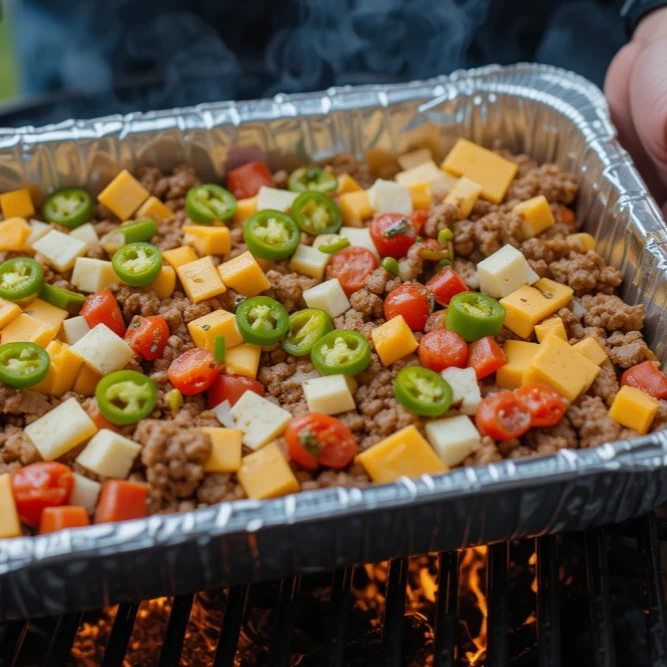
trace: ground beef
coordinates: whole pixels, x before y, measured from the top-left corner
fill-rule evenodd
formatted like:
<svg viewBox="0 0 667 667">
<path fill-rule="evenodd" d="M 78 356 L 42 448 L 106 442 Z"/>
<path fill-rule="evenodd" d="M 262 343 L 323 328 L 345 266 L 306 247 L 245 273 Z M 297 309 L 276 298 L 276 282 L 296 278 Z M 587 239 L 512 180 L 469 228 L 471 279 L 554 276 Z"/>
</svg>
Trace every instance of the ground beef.
<svg viewBox="0 0 667 667">
<path fill-rule="evenodd" d="M 475 203 L 469 216 L 468 216 L 471 221 L 476 221 L 485 216 L 497 212 L 504 212 L 511 209 L 503 204 L 499 205 L 489 201 L 479 198 Z"/>
<path fill-rule="evenodd" d="M 200 182 L 193 167 L 185 164 L 174 166 L 172 173 L 166 176 L 157 168 L 150 166 L 143 167 L 137 170 L 137 176 L 140 182 L 156 197 L 163 200 L 175 211 L 182 209 L 183 203 L 178 201 L 184 198 L 188 190 Z"/>
<path fill-rule="evenodd" d="M 613 364 L 609 361 L 605 361 L 600 367 L 600 372 L 590 389 L 588 393 L 593 396 L 597 396 L 603 399 L 608 407 L 612 404 L 615 396 L 619 390 L 619 384 Z"/>
<path fill-rule="evenodd" d="M 292 411 L 294 415 L 302 414 L 307 411 L 303 390 L 303 382 L 310 378 L 319 376 L 309 358 L 299 359 L 289 356 L 286 361 L 261 369 L 258 378 L 266 387 L 267 397 L 274 397 L 277 403 L 286 409 Z"/>
<path fill-rule="evenodd" d="M 291 273 L 283 274 L 273 268 L 265 274 L 271 284 L 271 289 L 267 290 L 266 294 L 281 302 L 289 312 L 307 307 L 302 297 L 303 292 L 312 287 L 317 283 L 316 279 L 296 273 Z"/>
<path fill-rule="evenodd" d="M 384 310 L 384 302 L 382 298 L 377 295 L 372 293 L 367 288 L 363 288 L 353 293 L 350 297 L 350 304 L 356 311 L 361 313 L 367 318 L 382 318 Z"/>
<path fill-rule="evenodd" d="M 327 166 L 331 166 L 332 170 L 335 175 L 340 175 L 346 173 L 354 179 L 363 189 L 367 189 L 373 184 L 374 180 L 373 176 L 367 164 L 359 161 L 354 156 L 347 154 L 339 154 L 327 161 Z"/>
<path fill-rule="evenodd" d="M 543 261 L 548 264 L 570 256 L 572 252 L 576 252 L 580 246 L 571 242 L 566 238 L 562 237 L 551 239 L 546 239 L 540 236 L 523 241 L 520 247 L 522 252 L 531 265 L 535 262 Z"/>
<path fill-rule="evenodd" d="M 605 328 L 608 332 L 621 331 L 626 332 L 640 330 L 643 326 L 644 305 L 632 306 L 625 304 L 619 297 L 612 295 L 598 294 L 594 296 L 585 295 L 581 299 L 581 304 L 586 310 L 582 320 L 586 326 Z"/>
<path fill-rule="evenodd" d="M 493 439 L 487 436 L 482 436 L 480 447 L 464 460 L 464 465 L 467 466 L 484 465 L 495 462 L 501 461 L 503 457 Z"/>
<path fill-rule="evenodd" d="M 383 295 L 391 291 L 391 290 L 402 282 L 400 278 L 392 275 L 382 267 L 378 267 L 365 279 L 365 286 L 368 291 L 374 294 Z"/>
<path fill-rule="evenodd" d="M 594 292 L 600 292 L 606 294 L 613 294 L 622 281 L 622 277 L 619 271 L 607 265 L 597 253 L 590 251 L 585 254 L 571 253 L 569 257 L 558 260 L 549 264 L 549 270 L 552 276 L 556 281 L 569 285 L 577 296 Z"/>
<path fill-rule="evenodd" d="M 13 464 L 12 469 L 16 467 L 23 466 L 42 460 L 34 444 L 21 427 L 14 425 L 7 425 L 0 433 L 0 464 Z"/>
<path fill-rule="evenodd" d="M 367 317 L 363 313 L 359 312 L 354 309 L 350 309 L 342 315 L 334 319 L 334 324 L 336 329 L 349 330 L 357 331 L 363 334 L 370 340 L 371 338 L 371 332 L 378 324 L 383 322 L 383 319 L 379 319 L 369 322 Z"/>
<path fill-rule="evenodd" d="M 212 505 L 220 502 L 227 501 L 239 500 L 246 497 L 243 487 L 239 484 L 234 475 L 226 473 L 218 473 L 216 474 L 207 474 L 197 489 L 196 495 L 198 502 L 208 505 Z"/>
<path fill-rule="evenodd" d="M 443 202 L 430 209 L 428 217 L 423 229 L 423 234 L 428 237 L 433 238 L 437 238 L 439 232 L 444 229 L 448 229 L 453 230 L 455 222 L 459 220 L 457 209 L 454 205 Z"/>
<path fill-rule="evenodd" d="M 575 176 L 565 172 L 555 165 L 551 164 L 547 164 L 528 170 L 523 175 L 512 182 L 508 190 L 507 199 L 517 199 L 523 201 L 542 194 L 551 202 L 556 202 L 568 205 L 572 203 L 577 193 L 577 186 Z"/>
<path fill-rule="evenodd" d="M 572 424 L 577 430 L 579 434 L 580 448 L 592 447 L 616 440 L 636 437 L 638 433 L 625 429 L 608 415 L 608 408 L 603 399 L 598 396 L 584 395 L 576 400 L 569 408 L 567 414 Z"/>
<path fill-rule="evenodd" d="M 182 226 L 189 223 L 185 213 L 182 209 L 172 217 L 161 220 L 157 223 L 158 232 L 157 236 L 153 237 L 152 241 L 160 250 L 164 251 L 176 248 L 184 244 Z"/>
<path fill-rule="evenodd" d="M 620 331 L 615 331 L 606 339 L 606 345 L 609 356 L 612 362 L 622 368 L 626 369 L 647 360 L 654 360 L 655 356 L 643 339 L 641 332 L 637 331 L 633 331 L 624 334 Z"/>
<path fill-rule="evenodd" d="M 658 409 L 655 417 L 650 429 L 650 432 L 655 432 L 667 429 L 667 401 L 662 399 L 658 400 Z"/>
<path fill-rule="evenodd" d="M 370 480 L 365 470 L 361 465 L 353 463 L 348 470 L 344 471 L 324 470 L 319 472 L 314 479 L 309 475 L 302 477 L 301 483 L 303 491 L 321 488 L 336 487 L 362 487 L 368 485 Z"/>
<path fill-rule="evenodd" d="M 536 453 L 541 454 L 552 454 L 564 448 L 577 448 L 578 444 L 576 432 L 566 415 L 559 423 L 554 426 L 550 427 L 531 429 L 526 435 L 521 438 L 521 443 Z"/>
<path fill-rule="evenodd" d="M 474 290 L 479 289 L 480 284 L 476 264 L 468 260 L 461 258 L 456 258 L 454 264 L 454 270 L 470 289 Z"/>
<path fill-rule="evenodd" d="M 134 288 L 119 283 L 113 286 L 112 289 L 122 310 L 125 320 L 129 322 L 136 315 L 144 317 L 153 316 L 159 314 L 163 303 L 154 293 L 150 292 L 143 293 Z"/>
<path fill-rule="evenodd" d="M 0 383 L 0 414 L 21 417 L 24 424 L 26 425 L 34 421 L 48 412 L 54 405 L 58 403 L 57 399 L 50 399 L 45 395 L 37 392 L 14 389 L 8 387 Z"/>
<path fill-rule="evenodd" d="M 457 256 L 469 257 L 476 250 L 481 252 L 484 257 L 489 256 L 508 243 L 520 249 L 523 237 L 521 231 L 521 219 L 518 214 L 511 212 L 502 213 L 498 212 L 493 212 L 474 222 L 470 221 L 460 221 L 454 227 L 454 245 Z"/>
</svg>

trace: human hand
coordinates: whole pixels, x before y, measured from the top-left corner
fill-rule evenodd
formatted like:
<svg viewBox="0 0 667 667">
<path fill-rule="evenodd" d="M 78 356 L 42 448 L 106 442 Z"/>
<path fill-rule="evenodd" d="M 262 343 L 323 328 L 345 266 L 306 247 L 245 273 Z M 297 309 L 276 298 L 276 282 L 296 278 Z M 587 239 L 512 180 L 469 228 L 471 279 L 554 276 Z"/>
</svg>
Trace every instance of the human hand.
<svg viewBox="0 0 667 667">
<path fill-rule="evenodd" d="M 618 130 L 620 142 L 631 155 L 637 167 L 659 205 L 664 206 L 667 213 L 667 7 L 649 13 L 639 24 L 631 41 L 617 53 L 608 70 L 604 88 L 609 103 L 612 119 Z"/>
</svg>

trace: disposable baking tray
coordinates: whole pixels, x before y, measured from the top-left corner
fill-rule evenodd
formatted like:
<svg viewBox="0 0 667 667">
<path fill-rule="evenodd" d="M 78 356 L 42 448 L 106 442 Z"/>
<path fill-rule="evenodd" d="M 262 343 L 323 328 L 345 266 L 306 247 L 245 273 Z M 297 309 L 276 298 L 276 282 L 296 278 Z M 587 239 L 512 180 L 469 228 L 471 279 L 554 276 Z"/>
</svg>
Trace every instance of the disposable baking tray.
<svg viewBox="0 0 667 667">
<path fill-rule="evenodd" d="M 537 458 L 507 461 L 361 489 L 324 489 L 267 501 L 239 501 L 181 514 L 155 516 L 117 525 L 101 525 L 38 537 L 0 540 L 0 620 L 62 613 L 121 602 L 189 592 L 425 552 L 446 550 L 621 521 L 667 500 L 667 434 L 660 434 Z M 645 303 L 648 340 L 663 363 L 666 359 L 667 237 L 661 215 L 629 159 L 616 140 L 602 93 L 576 74 L 548 66 L 521 64 L 505 68 L 493 66 L 409 84 L 335 88 L 321 93 L 278 96 L 269 100 L 204 105 L 200 107 L 62 123 L 55 126 L 0 131 L 0 192 L 33 183 L 45 191 L 58 186 L 83 184 L 96 193 L 121 169 L 152 163 L 166 170 L 180 162 L 192 163 L 204 179 L 219 179 L 229 167 L 259 156 L 275 167 L 349 152 L 360 157 L 370 148 L 396 153 L 427 144 L 441 157 L 461 135 L 488 146 L 497 141 L 514 152 L 526 152 L 539 162 L 553 162 L 576 174 L 580 187 L 576 208 L 584 229 L 595 236 L 600 253 L 624 274 L 623 297 L 630 303 Z"/>
</svg>

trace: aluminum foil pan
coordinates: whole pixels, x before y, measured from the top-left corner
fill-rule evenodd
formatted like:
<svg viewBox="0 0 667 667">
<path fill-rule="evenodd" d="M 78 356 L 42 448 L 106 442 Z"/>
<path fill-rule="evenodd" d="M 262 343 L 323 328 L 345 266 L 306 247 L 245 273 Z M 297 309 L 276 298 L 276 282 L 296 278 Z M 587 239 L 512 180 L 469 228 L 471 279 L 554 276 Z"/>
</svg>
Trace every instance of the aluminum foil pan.
<svg viewBox="0 0 667 667">
<path fill-rule="evenodd" d="M 186 513 L 0 542 L 0 620 L 81 610 L 127 600 L 177 594 L 396 557 L 588 527 L 628 519 L 667 500 L 667 434 L 661 434 L 538 458 L 508 461 L 362 489 L 323 489 L 269 501 L 239 501 Z M 624 274 L 624 299 L 645 304 L 648 339 L 661 361 L 667 360 L 667 308 L 667 236 L 660 214 L 628 157 L 617 142 L 602 93 L 583 78 L 553 67 L 523 64 L 505 68 L 493 66 L 427 81 L 399 85 L 334 88 L 323 93 L 278 96 L 271 100 L 205 105 L 193 108 L 64 123 L 56 126 L 0 131 L 0 192 L 31 182 L 43 189 L 85 183 L 94 192 L 104 186 L 120 168 L 152 163 L 166 169 L 181 161 L 191 162 L 206 179 L 220 178 L 227 168 L 258 155 L 276 166 L 347 152 L 361 156 L 369 148 L 398 153 L 425 144 L 442 156 L 460 134 L 488 146 L 499 139 L 505 147 L 576 173 L 581 187 L 576 210 L 585 230 L 595 235 L 601 254 Z"/>
</svg>

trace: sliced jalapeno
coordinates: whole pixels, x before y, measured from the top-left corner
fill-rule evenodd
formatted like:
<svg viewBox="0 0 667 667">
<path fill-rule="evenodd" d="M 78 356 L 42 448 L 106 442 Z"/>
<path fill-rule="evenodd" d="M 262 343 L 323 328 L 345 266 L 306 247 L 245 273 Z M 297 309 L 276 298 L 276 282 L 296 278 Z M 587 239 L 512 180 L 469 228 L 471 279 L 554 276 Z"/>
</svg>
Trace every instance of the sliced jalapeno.
<svg viewBox="0 0 667 667">
<path fill-rule="evenodd" d="M 200 224 L 210 225 L 215 221 L 222 221 L 227 220 L 233 216 L 237 207 L 237 200 L 229 191 L 219 185 L 211 184 L 202 184 L 189 189 L 186 195 L 185 206 L 187 215 L 191 220 Z"/>
<path fill-rule="evenodd" d="M 381 265 L 384 269 L 390 273 L 395 276 L 399 275 L 400 268 L 398 262 L 395 258 L 391 257 L 386 257 L 382 259 Z"/>
<path fill-rule="evenodd" d="M 48 353 L 37 344 L 28 342 L 17 342 L 0 345 L 0 381 L 12 388 L 26 388 L 36 385 L 44 379 L 49 368 L 50 360 Z"/>
<path fill-rule="evenodd" d="M 93 205 L 91 197 L 83 188 L 66 188 L 54 192 L 45 199 L 42 209 L 43 216 L 48 221 L 72 229 L 77 227 L 89 221 L 93 215 Z"/>
<path fill-rule="evenodd" d="M 311 351 L 311 360 L 318 371 L 324 375 L 340 374 L 353 376 L 363 372 L 369 365 L 371 361 L 371 350 L 367 338 L 360 333 L 355 331 L 335 330 L 317 340 Z"/>
<path fill-rule="evenodd" d="M 39 291 L 43 282 L 43 271 L 41 266 L 36 260 L 25 257 L 20 257 L 5 261 L 0 266 L 0 297 L 13 301 L 20 301 L 36 295 Z"/>
<path fill-rule="evenodd" d="M 236 313 L 236 323 L 239 331 L 245 342 L 259 346 L 267 346 L 277 343 L 284 335 L 288 329 L 289 316 L 284 306 L 274 299 L 264 296 L 256 296 L 248 299 L 239 306 Z"/>
<path fill-rule="evenodd" d="M 504 322 L 506 312 L 503 306 L 496 300 L 486 295 L 475 292 L 463 292 L 455 295 L 451 300 L 447 312 L 446 327 L 462 336 L 468 342 L 473 342 L 487 336 L 494 336 L 500 333 Z"/>
<path fill-rule="evenodd" d="M 112 255 L 121 247 L 129 243 L 142 242 L 148 242 L 158 231 L 156 222 L 148 217 L 147 219 L 133 220 L 122 223 L 120 227 L 104 235 L 100 241 L 100 245 L 108 254 Z"/>
<path fill-rule="evenodd" d="M 421 416 L 432 417 L 440 416 L 450 409 L 453 399 L 453 393 L 449 384 L 436 372 L 419 366 L 401 368 L 396 377 L 394 383 L 394 390 L 396 398 L 403 407 L 409 411 Z"/>
<path fill-rule="evenodd" d="M 134 424 L 150 414 L 153 410 L 157 401 L 157 387 L 155 382 L 149 377 L 138 372 L 129 370 L 123 370 L 111 373 L 100 380 L 97 385 L 95 395 L 99 409 L 103 416 L 113 423 L 119 425 Z"/>
<path fill-rule="evenodd" d="M 333 254 L 351 245 L 348 237 L 340 237 L 340 238 L 330 243 L 321 244 L 316 248 L 321 251 L 328 254 Z"/>
<path fill-rule="evenodd" d="M 86 299 L 84 295 L 51 285 L 47 283 L 43 283 L 40 292 L 40 297 L 45 301 L 74 315 L 78 314 L 82 307 Z"/>
<path fill-rule="evenodd" d="M 134 287 L 139 287 L 148 285 L 155 281 L 160 273 L 162 265 L 162 254 L 156 246 L 142 241 L 125 245 L 116 251 L 112 259 L 112 267 L 120 279 L 127 284 Z"/>
<path fill-rule="evenodd" d="M 317 341 L 333 330 L 333 324 L 330 316 L 323 310 L 309 308 L 296 312 L 289 316 L 288 331 L 287 335 L 281 342 L 282 347 L 287 353 L 297 357 L 308 355 Z"/>
<path fill-rule="evenodd" d="M 247 220 L 244 226 L 244 240 L 251 254 L 257 257 L 270 260 L 280 260 L 291 256 L 295 251 L 299 243 L 300 237 L 299 229 L 293 219 L 284 213 L 274 210 L 267 209 L 256 213 Z"/>
<path fill-rule="evenodd" d="M 302 167 L 291 173 L 288 179 L 288 187 L 290 191 L 297 192 L 313 191 L 322 192 L 335 192 L 338 187 L 338 181 L 336 176 L 319 167 Z"/>
<path fill-rule="evenodd" d="M 300 230 L 312 235 L 328 234 L 338 232 L 342 224 L 342 214 L 337 204 L 329 197 L 319 192 L 307 191 L 298 196 L 292 205 L 291 213 Z"/>
<path fill-rule="evenodd" d="M 222 335 L 217 335 L 214 340 L 214 355 L 216 363 L 219 365 L 223 364 L 225 362 L 226 354 L 226 340 Z"/>
</svg>

